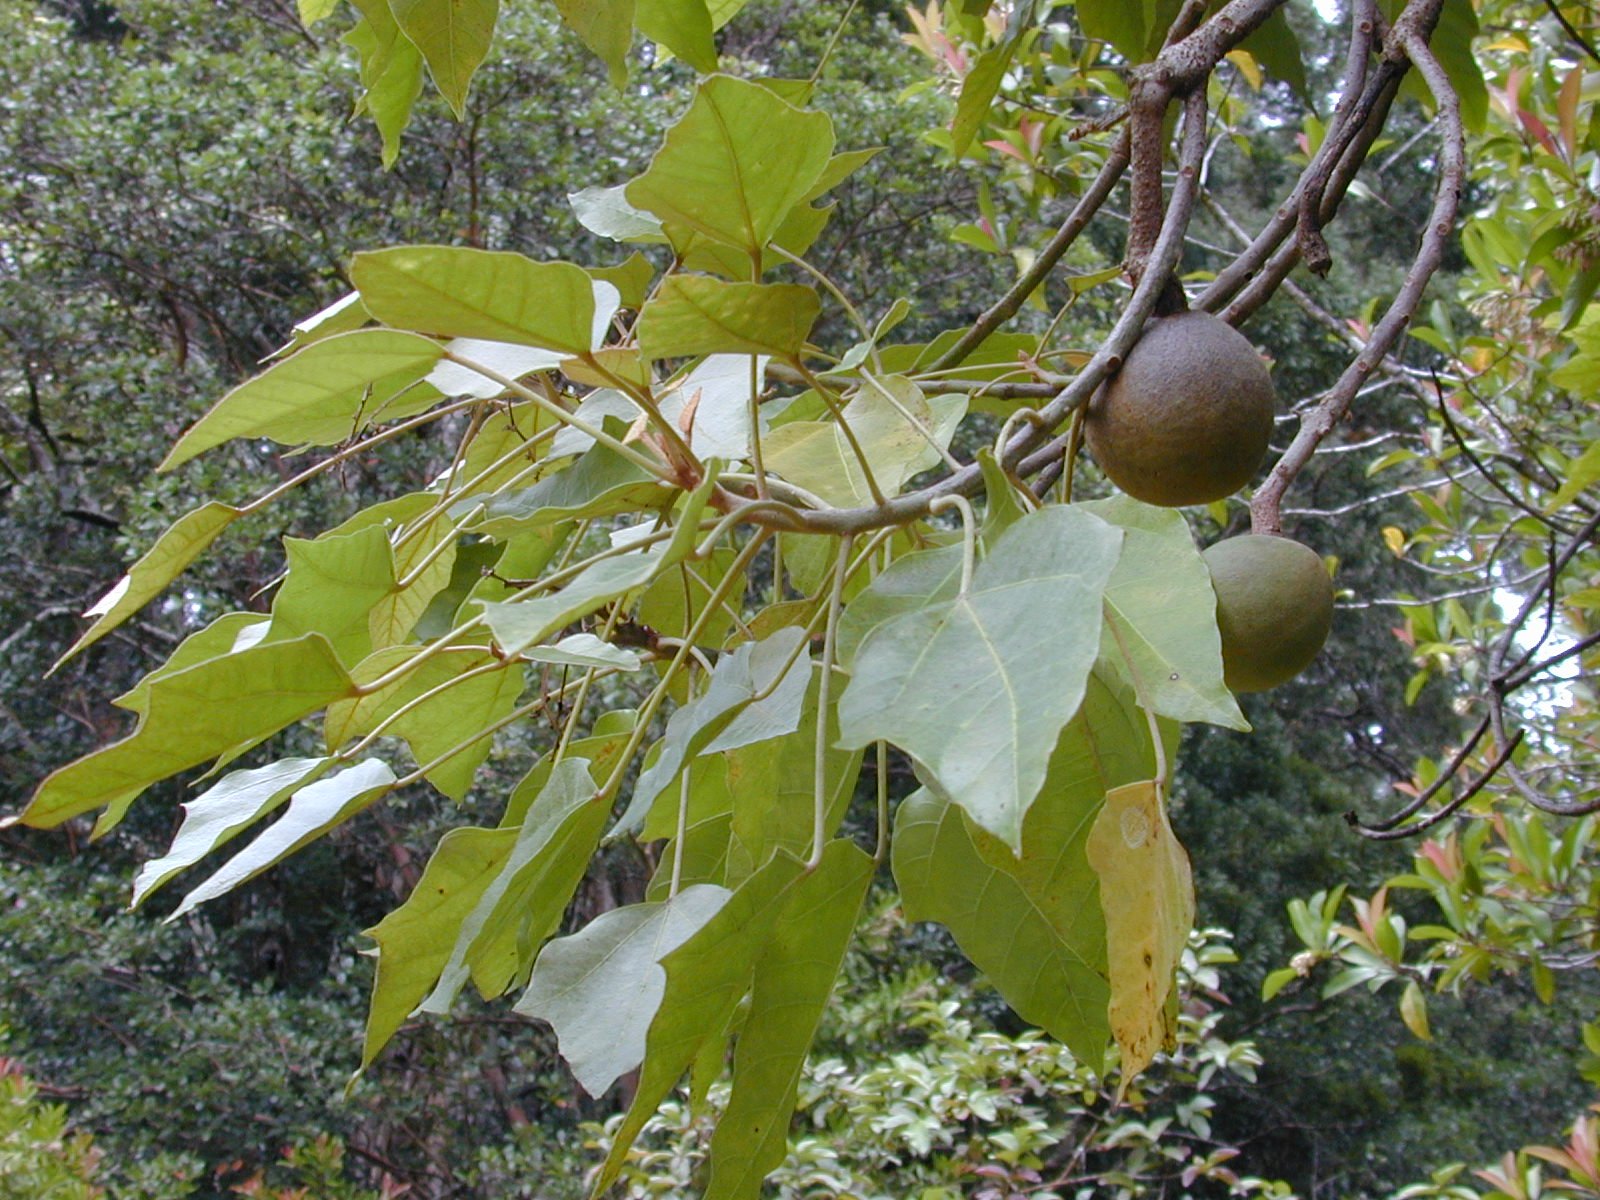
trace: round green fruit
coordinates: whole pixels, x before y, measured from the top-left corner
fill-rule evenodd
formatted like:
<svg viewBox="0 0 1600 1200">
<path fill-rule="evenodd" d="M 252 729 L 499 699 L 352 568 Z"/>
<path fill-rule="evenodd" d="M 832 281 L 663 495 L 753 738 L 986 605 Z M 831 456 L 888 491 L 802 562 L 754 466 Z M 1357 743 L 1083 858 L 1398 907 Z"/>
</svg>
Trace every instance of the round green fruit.
<svg viewBox="0 0 1600 1200">
<path fill-rule="evenodd" d="M 1273 426 L 1275 395 L 1269 372 L 1248 339 L 1219 318 L 1205 312 L 1191 311 L 1152 320 L 1119 370 L 1088 407 L 1083 428 L 1090 451 L 1103 472 L 1125 493 L 1147 503 L 1167 507 L 1209 503 L 1235 493 L 1255 476 L 1266 453 Z"/>
<path fill-rule="evenodd" d="M 1333 608 L 1333 585 L 1320 557 L 1307 546 L 1286 538 L 1253 534 L 1228 538 L 1203 551 L 1217 600 L 1217 612 L 1226 685 L 1235 693 L 1264 691 L 1280 685 L 1304 670 L 1316 657 L 1330 632 Z"/>
</svg>

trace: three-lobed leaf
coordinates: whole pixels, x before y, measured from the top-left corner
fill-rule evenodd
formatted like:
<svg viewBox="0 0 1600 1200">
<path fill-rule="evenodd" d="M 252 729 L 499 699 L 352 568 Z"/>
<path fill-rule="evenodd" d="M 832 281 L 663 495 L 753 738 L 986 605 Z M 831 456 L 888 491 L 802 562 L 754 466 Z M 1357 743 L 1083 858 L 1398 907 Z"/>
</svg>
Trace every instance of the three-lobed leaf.
<svg viewBox="0 0 1600 1200">
<path fill-rule="evenodd" d="M 881 739 L 900 746 L 923 766 L 942 793 L 1007 844 L 1020 849 L 1024 817 L 1043 783 L 1051 747 L 1080 704 L 1101 640 L 1101 601 L 1121 547 L 1122 531 L 1077 508 L 1053 505 L 1020 519 L 1001 535 L 976 570 L 969 591 L 904 613 L 874 627 L 855 654 L 852 678 L 839 703 L 842 745 L 859 748 Z"/>
</svg>

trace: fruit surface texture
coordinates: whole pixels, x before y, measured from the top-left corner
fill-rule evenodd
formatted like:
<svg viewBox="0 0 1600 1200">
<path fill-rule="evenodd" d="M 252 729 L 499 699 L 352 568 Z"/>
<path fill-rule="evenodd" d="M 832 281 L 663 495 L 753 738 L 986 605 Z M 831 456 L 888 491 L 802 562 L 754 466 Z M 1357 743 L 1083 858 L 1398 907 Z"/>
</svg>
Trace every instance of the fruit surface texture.
<svg viewBox="0 0 1600 1200">
<path fill-rule="evenodd" d="M 1235 692 L 1257 692 L 1273 688 L 1297 675 L 1313 661 L 1329 635 L 1333 609 L 1333 585 L 1321 559 L 1311 548 L 1287 538 L 1252 534 L 1230 538 L 1214 544 L 1203 552 L 1217 598 L 1217 613 L 1226 685 Z"/>
<path fill-rule="evenodd" d="M 1089 449 L 1103 472 L 1124 492 L 1148 503 L 1168 507 L 1209 503 L 1233 494 L 1253 478 L 1265 455 L 1273 425 L 1275 394 L 1268 370 L 1247 338 L 1210 313 L 1191 311 L 1152 320 L 1122 366 L 1090 406 L 1083 426 Z"/>
</svg>

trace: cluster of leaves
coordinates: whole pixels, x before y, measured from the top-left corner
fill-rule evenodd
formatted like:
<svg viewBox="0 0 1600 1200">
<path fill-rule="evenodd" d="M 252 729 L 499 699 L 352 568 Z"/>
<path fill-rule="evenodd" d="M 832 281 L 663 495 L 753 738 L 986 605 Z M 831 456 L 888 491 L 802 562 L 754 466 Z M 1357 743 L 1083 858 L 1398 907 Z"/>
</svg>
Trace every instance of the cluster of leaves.
<svg viewBox="0 0 1600 1200">
<path fill-rule="evenodd" d="M 53 826 L 98 808 L 104 834 L 152 783 L 215 758 L 223 766 L 291 723 L 323 710 L 327 753 L 230 772 L 189 805 L 169 851 L 140 872 L 136 903 L 269 815 L 282 814 L 187 895 L 173 916 L 226 893 L 390 794 L 421 781 L 462 799 L 498 730 L 572 697 L 558 746 L 510 796 L 498 827 L 459 829 L 443 840 L 409 901 L 373 930 L 380 956 L 365 1063 L 414 1008 L 444 1012 L 469 978 L 485 997 L 525 986 L 518 1010 L 550 1020 L 579 1079 L 595 1095 L 642 1062 L 642 1082 L 606 1171 L 617 1171 L 628 1139 L 694 1059 L 716 1073 L 736 1007 L 749 989 L 713 1188 L 744 1194 L 782 1155 L 781 1126 L 874 861 L 847 840 L 831 840 L 865 747 L 891 742 L 915 758 L 927 788 L 900 806 L 894 866 L 910 911 L 946 922 L 1017 1007 L 1097 1069 L 1114 1034 L 1128 1079 L 1176 1035 L 1173 975 L 1193 913 L 1187 861 L 1165 824 L 1166 719 L 1244 723 L 1224 685 L 1209 580 L 1182 518 L 1121 501 L 1042 507 L 985 453 L 985 528 L 964 501 L 961 544 L 891 516 L 863 546 L 822 540 L 831 512 L 884 509 L 917 473 L 943 460 L 969 400 L 922 388 L 940 346 L 886 344 L 905 304 L 870 326 L 844 301 L 864 340 L 816 372 L 808 337 L 822 307 L 814 285 L 759 282 L 765 269 L 796 261 L 843 301 L 835 285 L 801 260 L 830 214 L 812 204 L 869 156 L 835 152 L 831 121 L 766 85 L 712 75 L 644 173 L 624 187 L 575 195 L 578 217 L 607 237 L 672 244 L 675 266 L 659 279 L 645 258 L 595 271 L 498 252 L 424 245 L 359 254 L 350 272 L 357 291 L 303 325 L 285 357 L 226 396 L 176 443 L 165 469 L 235 439 L 347 446 L 245 506 L 212 501 L 178 521 L 98 605 L 76 652 L 138 612 L 227 527 L 336 463 L 453 411 L 473 414 L 449 467 L 429 488 L 382 503 L 316 539 L 287 542 L 288 570 L 268 613 L 229 613 L 187 640 L 119 703 L 140 719 L 132 735 L 47 778 L 22 819 Z M 667 699 L 678 701 L 610 834 L 670 840 L 650 897 L 547 944 Z M 573 737 L 597 680 L 655 673 L 640 702 Z M 758 512 L 789 528 L 756 583 L 773 607 L 747 611 L 748 572 L 771 535 L 738 536 Z M 779 364 L 811 389 L 778 410 L 760 405 L 763 375 Z M 402 739 L 416 767 L 402 774 L 370 751 L 382 736 Z M 926 705 L 927 695 L 958 696 L 964 723 Z M 879 857 L 890 832 L 880 798 Z M 638 314 L 613 337 L 619 309 Z"/>
<path fill-rule="evenodd" d="M 153 783 L 213 761 L 217 772 L 311 714 L 322 713 L 323 750 L 229 772 L 188 805 L 175 839 L 134 885 L 140 902 L 250 829 L 257 836 L 185 895 L 179 914 L 230 891 L 373 806 L 423 784 L 466 801 L 499 732 L 548 717 L 554 746 L 497 807 L 498 822 L 447 834 L 407 902 L 373 929 L 379 960 L 364 1066 L 414 1011 L 447 1012 L 468 983 L 554 1025 L 576 1077 L 595 1095 L 635 1068 L 642 1074 L 596 1187 L 626 1168 L 630 1144 L 685 1071 L 720 1103 L 708 1194 L 749 1195 L 781 1158 L 807 1055 L 875 863 L 889 855 L 908 915 L 942 921 L 1022 1017 L 1064 1042 L 1085 1071 L 1099 1072 L 1113 1036 L 1128 1079 L 1185 1030 L 1173 979 L 1193 913 L 1188 864 L 1163 811 L 1177 722 L 1245 723 L 1222 681 L 1209 582 L 1182 517 L 1121 501 L 1072 504 L 1071 482 L 1023 484 L 1011 445 L 1017 398 L 1058 395 L 1065 383 L 1041 363 L 1092 360 L 1047 333 L 900 341 L 909 298 L 862 309 L 808 257 L 832 215 L 824 199 L 872 156 L 838 146 L 808 82 L 709 75 L 646 169 L 625 185 L 577 191 L 574 215 L 597 237 L 646 248 L 617 266 L 589 268 L 479 249 L 416 245 L 358 255 L 349 295 L 299 327 L 288 351 L 188 429 L 164 464 L 169 469 L 225 444 L 337 447 L 330 456 L 254 499 L 214 499 L 177 522 L 96 607 L 77 651 L 114 632 L 230 527 L 384 443 L 448 417 L 444 459 L 430 479 L 312 539 L 291 539 L 271 612 L 230 612 L 196 633 L 118 703 L 139 720 L 133 735 L 52 775 L 23 816 L 56 825 L 98 809 L 104 834 Z M 1030 5 L 1000 24 L 975 6 L 923 13 L 918 39 L 962 76 L 948 149 L 993 151 L 1040 200 L 1073 190 L 1116 157 L 1109 140 L 1026 114 L 983 133 L 996 97 L 1122 98 L 1120 63 L 1153 56 L 1179 6 L 1132 16 L 1125 6 L 1079 3 L 1073 22 L 1051 25 Z M 495 6 L 372 2 L 350 37 L 391 159 L 426 68 L 458 113 L 489 43 Z M 634 26 L 694 67 L 716 67 L 711 35 L 738 7 L 642 4 L 561 9 L 616 76 L 629 62 Z M 637 842 L 654 873 L 644 897 L 551 941 L 601 838 Z M 1262 64 L 1304 90 L 1297 49 L 1280 13 L 1233 50 L 1233 70 L 1257 85 Z M 865 751 L 875 753 L 880 794 L 861 819 L 874 855 L 838 836 Z M 1472 106 L 1471 29 L 1458 20 L 1439 31 L 1443 66 Z M 888 820 L 890 744 L 913 760 L 922 787 Z M 1030 262 L 987 206 L 966 241 Z M 919 474 L 948 467 L 986 497 L 981 513 L 954 487 L 917 488 Z M 1065 303 L 1109 280 L 1100 258 Z M 733 1046 L 731 1091 L 713 1085 Z M 1415 979 L 1403 1008 L 1418 1023 Z M 1046 139 L 1070 165 L 1051 169 Z"/>
</svg>

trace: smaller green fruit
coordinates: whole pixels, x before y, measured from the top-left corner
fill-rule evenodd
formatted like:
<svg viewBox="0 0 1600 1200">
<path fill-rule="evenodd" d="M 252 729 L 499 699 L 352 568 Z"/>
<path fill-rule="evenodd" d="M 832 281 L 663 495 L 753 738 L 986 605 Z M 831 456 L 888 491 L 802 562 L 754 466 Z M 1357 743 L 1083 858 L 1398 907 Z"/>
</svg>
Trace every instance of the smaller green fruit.
<svg viewBox="0 0 1600 1200">
<path fill-rule="evenodd" d="M 1307 546 L 1286 538 L 1252 534 L 1230 538 L 1212 545 L 1203 552 L 1217 599 L 1217 611 L 1226 686 L 1236 693 L 1264 691 L 1278 686 L 1301 672 L 1315 659 L 1330 632 L 1333 608 L 1333 585 L 1320 557 Z"/>
</svg>

